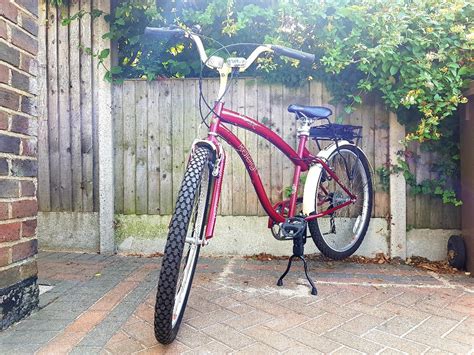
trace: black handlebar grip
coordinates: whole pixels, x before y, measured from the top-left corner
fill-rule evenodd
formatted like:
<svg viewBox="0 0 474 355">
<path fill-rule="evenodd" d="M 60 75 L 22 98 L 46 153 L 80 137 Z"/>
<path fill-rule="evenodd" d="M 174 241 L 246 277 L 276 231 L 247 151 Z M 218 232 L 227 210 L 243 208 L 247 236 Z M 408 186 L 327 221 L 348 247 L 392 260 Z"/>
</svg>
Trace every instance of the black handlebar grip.
<svg viewBox="0 0 474 355">
<path fill-rule="evenodd" d="M 183 29 L 179 28 L 164 28 L 146 27 L 144 33 L 146 35 L 154 37 L 163 38 L 169 38 L 175 36 L 182 36 L 186 33 Z"/>
<path fill-rule="evenodd" d="M 292 58 L 312 63 L 315 61 L 315 55 L 301 51 L 282 46 L 276 45 L 271 45 L 272 50 L 273 49 L 276 54 L 289 57 Z"/>
</svg>

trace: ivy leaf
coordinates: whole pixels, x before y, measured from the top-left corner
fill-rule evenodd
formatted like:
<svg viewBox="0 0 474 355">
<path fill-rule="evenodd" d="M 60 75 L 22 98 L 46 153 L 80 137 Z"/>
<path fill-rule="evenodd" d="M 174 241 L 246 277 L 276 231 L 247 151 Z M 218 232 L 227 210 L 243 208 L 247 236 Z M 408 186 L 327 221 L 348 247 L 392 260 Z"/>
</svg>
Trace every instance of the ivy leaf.
<svg viewBox="0 0 474 355">
<path fill-rule="evenodd" d="M 94 9 L 91 11 L 91 15 L 92 19 L 93 19 L 100 17 L 103 13 L 104 15 L 104 12 L 98 9 Z"/>
<path fill-rule="evenodd" d="M 392 76 L 396 74 L 398 72 L 399 68 L 396 66 L 392 65 L 390 68 L 390 75 L 392 75 Z"/>
<path fill-rule="evenodd" d="M 112 66 L 110 70 L 111 74 L 118 74 L 122 73 L 122 68 L 119 66 Z"/>
<path fill-rule="evenodd" d="M 109 48 L 105 48 L 107 49 L 104 49 L 99 53 L 98 58 L 100 60 L 102 60 L 108 57 L 110 53 L 110 49 Z"/>
</svg>

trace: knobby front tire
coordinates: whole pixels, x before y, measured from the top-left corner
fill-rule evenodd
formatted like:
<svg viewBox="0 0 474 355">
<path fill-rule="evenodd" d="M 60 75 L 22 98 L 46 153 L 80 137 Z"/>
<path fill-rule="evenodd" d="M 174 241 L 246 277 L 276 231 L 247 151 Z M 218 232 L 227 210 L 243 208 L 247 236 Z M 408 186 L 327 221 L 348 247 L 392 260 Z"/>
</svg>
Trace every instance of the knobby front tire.
<svg viewBox="0 0 474 355">
<path fill-rule="evenodd" d="M 163 344 L 169 344 L 175 339 L 182 320 L 189 295 L 199 253 L 200 247 L 198 241 L 203 237 L 211 187 L 211 177 L 209 169 L 209 150 L 199 146 L 193 154 L 187 167 L 178 196 L 174 213 L 171 219 L 167 242 L 165 248 L 158 285 L 155 308 L 154 328 L 156 339 Z"/>
<path fill-rule="evenodd" d="M 318 218 L 309 222 L 308 227 L 314 242 L 323 255 L 335 260 L 339 260 L 349 257 L 359 248 L 366 234 L 370 221 L 373 201 L 372 180 L 368 161 L 365 155 L 358 147 L 351 144 L 340 144 L 338 150 L 334 150 L 327 160 L 328 165 L 352 194 L 356 195 L 356 202 L 336 210 L 333 214 Z M 349 197 L 340 186 L 325 170 L 321 169 L 318 179 L 315 200 L 316 213 L 320 213 L 342 204 L 347 201 Z"/>
</svg>

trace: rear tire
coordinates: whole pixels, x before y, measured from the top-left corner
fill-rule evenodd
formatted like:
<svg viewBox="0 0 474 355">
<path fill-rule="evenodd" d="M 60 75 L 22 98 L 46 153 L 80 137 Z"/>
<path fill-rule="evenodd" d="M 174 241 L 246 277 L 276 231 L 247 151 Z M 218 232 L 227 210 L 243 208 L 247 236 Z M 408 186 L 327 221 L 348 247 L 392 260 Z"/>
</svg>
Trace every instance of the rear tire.
<svg viewBox="0 0 474 355">
<path fill-rule="evenodd" d="M 351 144 L 340 144 L 338 150 L 334 150 L 327 160 L 327 164 L 336 174 L 342 183 L 352 194 L 356 195 L 356 201 L 335 211 L 332 216 L 327 215 L 308 222 L 309 229 L 314 242 L 323 255 L 335 260 L 339 260 L 349 257 L 358 249 L 364 238 L 370 221 L 373 201 L 372 182 L 369 165 L 366 157 L 358 147 Z M 351 200 L 347 194 L 325 170 L 321 169 L 318 179 L 315 198 L 315 214 L 323 212 Z"/>
<path fill-rule="evenodd" d="M 161 344 L 169 344 L 176 338 L 184 313 L 191 287 L 200 249 L 199 241 L 204 237 L 205 223 L 207 215 L 209 198 L 211 189 L 211 175 L 209 169 L 209 150 L 199 146 L 193 154 L 187 167 L 177 200 L 175 210 L 170 223 L 168 237 L 164 252 L 156 298 L 154 323 L 155 337 Z M 185 245 L 187 248 L 184 253 Z"/>
</svg>

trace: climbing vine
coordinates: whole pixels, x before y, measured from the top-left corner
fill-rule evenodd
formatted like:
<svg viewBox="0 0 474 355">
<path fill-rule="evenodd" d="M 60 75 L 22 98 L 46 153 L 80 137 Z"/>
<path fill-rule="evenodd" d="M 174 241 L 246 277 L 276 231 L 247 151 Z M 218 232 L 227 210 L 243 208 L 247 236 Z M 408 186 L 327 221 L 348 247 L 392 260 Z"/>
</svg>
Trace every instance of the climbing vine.
<svg viewBox="0 0 474 355">
<path fill-rule="evenodd" d="M 459 204 L 456 182 L 459 176 L 458 120 L 456 114 L 459 105 L 467 101 L 462 92 L 468 82 L 473 79 L 474 19 L 474 4 L 469 0 L 332 0 L 328 1 L 300 0 L 296 1 L 284 0 L 262 0 L 222 0 L 156 1 L 124 0 L 119 2 L 110 14 L 92 13 L 91 16 L 104 16 L 110 23 L 110 32 L 105 35 L 117 46 L 118 65 L 109 69 L 107 79 L 141 77 L 152 80 L 160 76 L 172 77 L 197 76 L 200 69 L 199 60 L 189 41 L 183 40 L 178 43 L 152 40 L 143 35 L 144 26 L 174 24 L 191 28 L 200 26 L 202 35 L 226 44 L 238 42 L 282 44 L 316 54 L 317 62 L 312 66 L 304 66 L 295 61 L 269 56 L 261 58 L 251 75 L 260 75 L 271 81 L 291 86 L 299 85 L 309 80 L 323 80 L 336 101 L 344 103 L 348 114 L 361 104 L 365 93 L 371 92 L 381 97 L 389 109 L 397 113 L 399 120 L 407 126 L 406 144 L 413 141 L 438 155 L 431 167 L 433 179 L 417 183 L 405 158 L 414 155 L 408 149 L 400 154 L 399 162 L 392 162 L 383 174 L 402 171 L 413 193 L 424 193 L 440 196 L 445 203 Z M 110 55 L 110 50 L 102 49 L 92 54 L 103 60 Z M 211 52 L 218 48 L 217 42 L 207 40 L 207 46 Z M 65 24 L 87 14 L 82 13 L 65 20 Z M 64 0 L 49 0 L 60 5 Z M 252 50 L 251 45 L 243 52 Z"/>
</svg>

